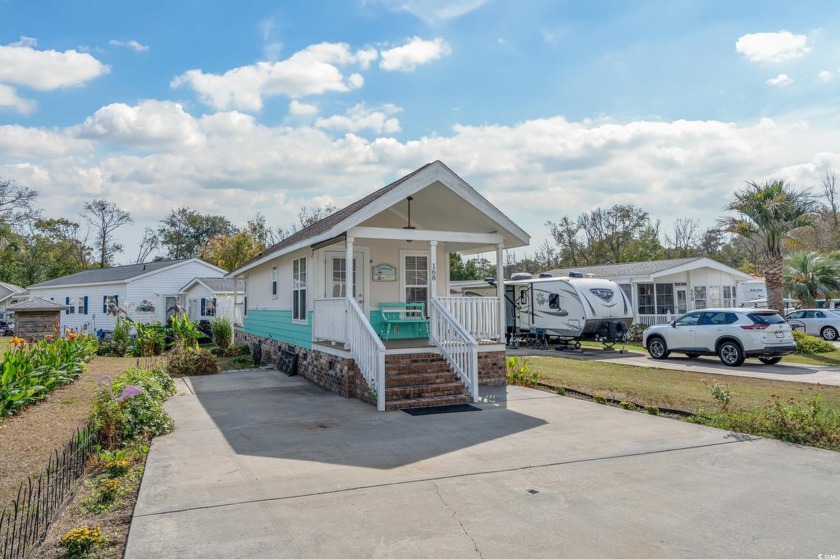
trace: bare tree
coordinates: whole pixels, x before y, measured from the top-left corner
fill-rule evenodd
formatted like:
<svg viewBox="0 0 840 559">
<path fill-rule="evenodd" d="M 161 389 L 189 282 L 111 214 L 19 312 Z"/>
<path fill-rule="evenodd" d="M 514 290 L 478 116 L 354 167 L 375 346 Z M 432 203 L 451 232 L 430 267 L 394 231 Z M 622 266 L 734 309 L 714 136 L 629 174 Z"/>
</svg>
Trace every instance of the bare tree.
<svg viewBox="0 0 840 559">
<path fill-rule="evenodd" d="M 19 186 L 13 181 L 0 179 L 0 222 L 4 222 L 14 229 L 18 229 L 25 224 L 34 221 L 38 216 L 40 212 L 33 205 L 39 193 L 29 188 Z"/>
<path fill-rule="evenodd" d="M 121 226 L 134 222 L 129 213 L 119 209 L 115 203 L 102 199 L 84 203 L 85 213 L 81 214 L 84 219 L 89 222 L 96 232 L 96 243 L 99 254 L 99 268 L 104 268 L 110 264 L 114 255 L 123 251 L 123 245 L 113 240 L 113 232 Z"/>
<path fill-rule="evenodd" d="M 823 190 L 833 222 L 834 229 L 836 230 L 838 226 L 838 204 L 836 188 L 836 175 L 833 170 L 831 170 L 826 172 L 823 178 Z"/>
<path fill-rule="evenodd" d="M 156 230 L 146 226 L 138 251 L 138 255 L 135 263 L 139 264 L 144 263 L 151 253 L 159 247 L 160 243 Z"/>
<path fill-rule="evenodd" d="M 672 234 L 665 233 L 666 250 L 669 257 L 676 258 L 683 258 L 693 256 L 698 252 L 699 245 L 701 244 L 703 234 L 700 230 L 700 225 L 698 220 L 687 218 L 679 218 L 674 222 Z"/>
</svg>

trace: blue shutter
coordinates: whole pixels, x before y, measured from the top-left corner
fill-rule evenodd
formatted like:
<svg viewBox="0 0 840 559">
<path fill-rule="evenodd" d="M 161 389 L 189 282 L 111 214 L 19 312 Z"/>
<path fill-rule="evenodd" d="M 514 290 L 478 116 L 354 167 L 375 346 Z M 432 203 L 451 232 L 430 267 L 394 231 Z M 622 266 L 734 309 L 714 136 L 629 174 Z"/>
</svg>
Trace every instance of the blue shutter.
<svg viewBox="0 0 840 559">
<path fill-rule="evenodd" d="M 201 316 L 205 316 L 206 303 L 206 299 L 205 298 L 201 298 Z"/>
<path fill-rule="evenodd" d="M 108 314 L 107 302 L 108 296 L 103 296 L 103 314 L 106 315 Z"/>
<path fill-rule="evenodd" d="M 114 300 L 114 304 L 118 307 L 119 307 L 119 296 L 117 295 L 115 295 L 113 296 Z"/>
<path fill-rule="evenodd" d="M 65 298 L 65 304 L 69 306 L 70 300 L 69 296 Z M 69 308 L 67 308 L 66 307 L 65 312 L 66 315 L 69 314 Z"/>
<path fill-rule="evenodd" d="M 87 315 L 88 313 L 88 296 L 84 296 L 83 300 L 84 310 L 84 314 Z"/>
</svg>

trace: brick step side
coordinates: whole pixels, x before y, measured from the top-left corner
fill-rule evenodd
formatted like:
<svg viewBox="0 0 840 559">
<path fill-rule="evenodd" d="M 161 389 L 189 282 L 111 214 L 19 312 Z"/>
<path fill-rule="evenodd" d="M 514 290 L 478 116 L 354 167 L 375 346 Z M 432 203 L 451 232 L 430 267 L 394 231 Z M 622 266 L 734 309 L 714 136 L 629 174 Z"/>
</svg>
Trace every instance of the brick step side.
<svg viewBox="0 0 840 559">
<path fill-rule="evenodd" d="M 390 400 L 395 400 L 425 398 L 439 396 L 455 396 L 462 395 L 464 391 L 464 385 L 459 382 L 454 382 L 450 383 L 417 385 L 386 388 L 386 403 Z"/>
<path fill-rule="evenodd" d="M 471 397 L 467 395 L 454 395 L 452 396 L 438 396 L 426 398 L 420 398 L 386 401 L 386 410 L 395 410 L 404 409 L 448 405 L 472 403 Z"/>
<path fill-rule="evenodd" d="M 437 385 L 437 384 L 458 382 L 457 376 L 451 370 L 443 372 L 423 372 L 396 374 L 393 375 L 386 373 L 385 383 L 387 388 L 416 385 Z"/>
</svg>

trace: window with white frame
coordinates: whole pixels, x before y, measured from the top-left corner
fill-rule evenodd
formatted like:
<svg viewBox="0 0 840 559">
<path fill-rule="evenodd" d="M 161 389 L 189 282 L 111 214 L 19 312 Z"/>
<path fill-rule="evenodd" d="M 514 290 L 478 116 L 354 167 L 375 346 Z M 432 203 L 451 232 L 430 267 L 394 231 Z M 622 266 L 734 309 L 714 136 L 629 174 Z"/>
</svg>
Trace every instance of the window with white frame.
<svg viewBox="0 0 840 559">
<path fill-rule="evenodd" d="M 293 308 L 293 320 L 299 321 L 303 321 L 307 320 L 306 296 L 307 288 L 307 265 L 306 256 L 293 260 L 293 276 L 292 280 Z"/>
<path fill-rule="evenodd" d="M 78 314 L 88 314 L 87 305 L 88 307 L 88 296 L 83 296 L 78 298 L 78 308 L 77 310 Z"/>
<path fill-rule="evenodd" d="M 673 313 L 675 312 L 673 284 L 656 284 L 656 300 L 657 314 L 662 314 Z"/>
<path fill-rule="evenodd" d="M 212 317 L 216 316 L 216 298 L 201 298 L 200 302 L 201 308 L 201 316 L 208 317 Z"/>
<path fill-rule="evenodd" d="M 704 286 L 696 286 L 693 288 L 694 300 L 694 309 L 702 309 L 707 308 L 706 287 Z"/>
<path fill-rule="evenodd" d="M 735 287 L 733 286 L 723 286 L 723 303 L 725 307 L 735 307 L 736 300 Z"/>
<path fill-rule="evenodd" d="M 76 298 L 72 297 L 66 297 L 65 303 L 69 307 L 65 309 L 65 314 L 73 314 L 75 313 L 76 305 Z"/>
<path fill-rule="evenodd" d="M 708 308 L 717 308 L 721 306 L 721 286 L 708 286 L 708 295 L 707 304 Z"/>
<path fill-rule="evenodd" d="M 277 284 L 278 279 L 278 275 L 277 266 L 272 267 L 271 288 L 272 299 L 277 299 L 278 295 Z"/>
<path fill-rule="evenodd" d="M 428 256 L 424 254 L 410 255 L 412 254 L 404 254 L 403 262 L 404 302 L 423 302 L 427 313 L 428 311 Z"/>
<path fill-rule="evenodd" d="M 638 313 L 641 315 L 650 315 L 655 314 L 654 299 L 654 284 L 638 284 Z"/>
</svg>

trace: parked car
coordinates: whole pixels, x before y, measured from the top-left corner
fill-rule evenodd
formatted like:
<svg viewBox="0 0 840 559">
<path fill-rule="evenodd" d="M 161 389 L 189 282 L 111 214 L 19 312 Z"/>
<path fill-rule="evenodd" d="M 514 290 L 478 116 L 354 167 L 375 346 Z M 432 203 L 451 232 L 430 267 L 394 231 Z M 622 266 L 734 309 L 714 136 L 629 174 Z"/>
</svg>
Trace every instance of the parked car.
<svg viewBox="0 0 840 559">
<path fill-rule="evenodd" d="M 840 312 L 828 309 L 799 309 L 786 315 L 786 318 L 793 329 L 815 336 L 824 338 L 825 340 L 832 341 L 838 340 L 840 329 Z"/>
<path fill-rule="evenodd" d="M 0 336 L 14 336 L 14 324 L 10 322 L 0 321 Z"/>
<path fill-rule="evenodd" d="M 644 330 L 643 345 L 653 359 L 665 359 L 673 352 L 683 353 L 691 359 L 703 355 L 717 355 L 726 366 L 740 366 L 747 357 L 757 357 L 763 364 L 777 364 L 783 356 L 793 353 L 796 349 L 790 326 L 775 310 L 743 308 L 723 308 L 690 311 L 666 324 L 656 325 Z"/>
</svg>

